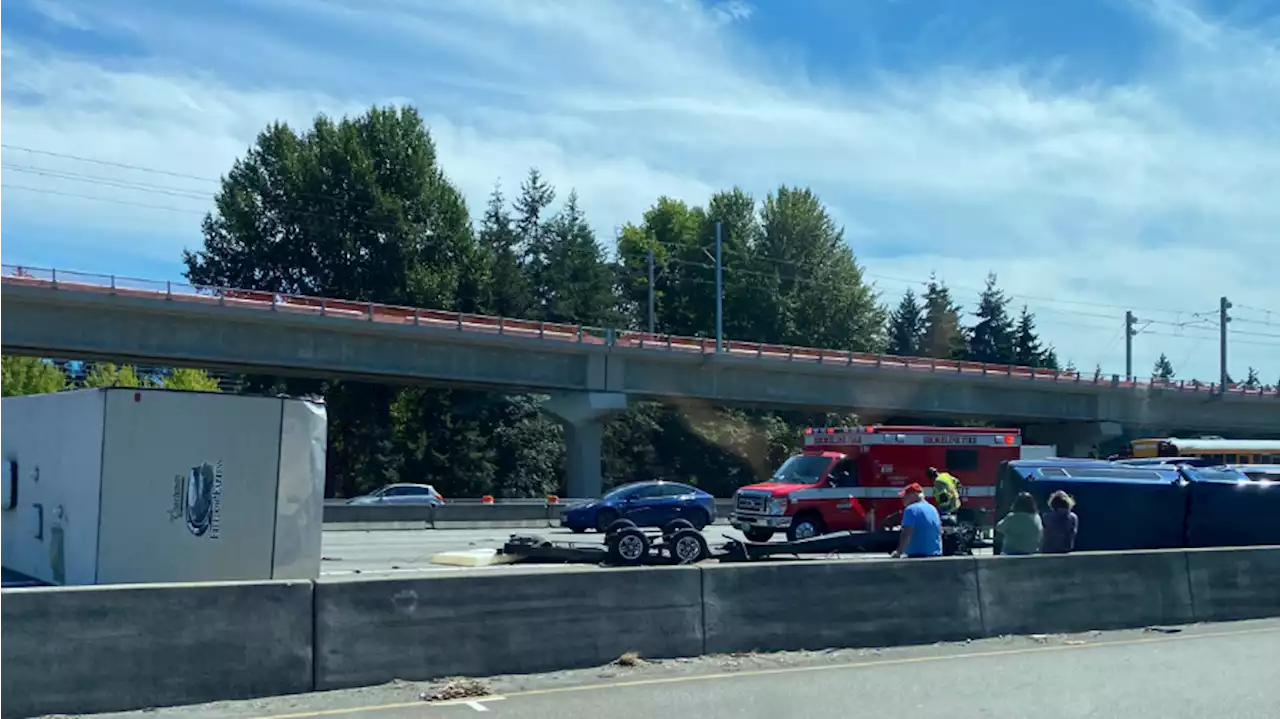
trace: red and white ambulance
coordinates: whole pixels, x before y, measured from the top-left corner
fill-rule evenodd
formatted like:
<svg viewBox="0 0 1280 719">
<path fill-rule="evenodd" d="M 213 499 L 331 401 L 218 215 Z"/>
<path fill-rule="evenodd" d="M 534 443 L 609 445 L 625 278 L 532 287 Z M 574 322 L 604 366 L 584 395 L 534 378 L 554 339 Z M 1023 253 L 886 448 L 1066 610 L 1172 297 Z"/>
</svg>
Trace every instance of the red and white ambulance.
<svg viewBox="0 0 1280 719">
<path fill-rule="evenodd" d="M 931 497 L 931 484 L 925 473 L 930 466 L 954 475 L 961 485 L 962 506 L 956 520 L 983 527 L 992 519 L 997 473 L 1002 462 L 1021 458 L 1024 448 L 1019 429 L 947 428 L 916 426 L 866 426 L 845 428 L 806 428 L 803 453 L 792 456 L 779 467 L 770 481 L 743 487 L 736 492 L 730 520 L 751 541 L 766 541 L 782 530 L 791 541 L 843 530 L 872 530 L 896 516 L 902 508 L 899 492 L 907 485 L 918 481 Z"/>
</svg>

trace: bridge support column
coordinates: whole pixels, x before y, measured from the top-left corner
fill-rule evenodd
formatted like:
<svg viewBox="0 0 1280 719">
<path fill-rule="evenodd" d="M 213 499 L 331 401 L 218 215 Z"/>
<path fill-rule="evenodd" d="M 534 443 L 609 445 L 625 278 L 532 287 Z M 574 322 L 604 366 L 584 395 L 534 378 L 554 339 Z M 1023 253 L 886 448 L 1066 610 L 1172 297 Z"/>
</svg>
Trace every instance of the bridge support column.
<svg viewBox="0 0 1280 719">
<path fill-rule="evenodd" d="M 1116 422 L 1098 422 L 1094 423 L 1068 423 L 1033 425 L 1027 427 L 1024 433 L 1028 443 L 1054 445 L 1058 456 L 1083 458 L 1097 456 L 1097 447 L 1102 441 L 1120 436 L 1122 432 L 1122 426 Z"/>
<path fill-rule="evenodd" d="M 560 421 L 564 429 L 566 448 L 566 467 L 567 473 L 565 493 L 569 498 L 589 498 L 601 496 L 603 487 L 602 462 L 603 427 L 609 417 L 627 408 L 627 394 L 612 392 L 568 392 L 554 395 L 542 406 Z"/>
</svg>

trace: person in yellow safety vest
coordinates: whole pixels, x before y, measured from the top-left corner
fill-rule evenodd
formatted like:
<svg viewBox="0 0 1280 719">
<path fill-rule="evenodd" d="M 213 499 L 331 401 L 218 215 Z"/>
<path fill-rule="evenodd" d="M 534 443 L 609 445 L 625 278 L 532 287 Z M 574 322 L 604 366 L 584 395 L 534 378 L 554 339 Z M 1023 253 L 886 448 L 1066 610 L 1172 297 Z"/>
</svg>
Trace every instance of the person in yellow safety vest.
<svg viewBox="0 0 1280 719">
<path fill-rule="evenodd" d="M 939 472 L 935 467 L 928 467 L 927 475 L 932 483 L 934 500 L 936 507 L 940 513 L 954 515 L 961 506 L 959 483 L 957 479 L 947 472 Z"/>
</svg>

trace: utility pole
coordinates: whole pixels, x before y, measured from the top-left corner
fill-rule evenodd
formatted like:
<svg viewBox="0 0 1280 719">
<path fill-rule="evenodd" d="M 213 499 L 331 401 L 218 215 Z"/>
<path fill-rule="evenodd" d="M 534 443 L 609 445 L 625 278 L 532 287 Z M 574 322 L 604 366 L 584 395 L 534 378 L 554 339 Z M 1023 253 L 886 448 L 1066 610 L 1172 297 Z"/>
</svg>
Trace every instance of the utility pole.
<svg viewBox="0 0 1280 719">
<path fill-rule="evenodd" d="M 655 331 L 655 319 L 654 256 L 654 252 L 651 248 L 647 253 L 648 269 L 648 334 L 653 335 Z"/>
<path fill-rule="evenodd" d="M 1225 396 L 1229 379 L 1227 364 L 1228 360 L 1228 326 L 1230 319 L 1228 311 L 1232 306 L 1227 297 L 1223 296 L 1220 300 L 1219 318 L 1220 334 L 1220 392 Z"/>
<path fill-rule="evenodd" d="M 716 297 L 715 329 L 716 333 L 716 353 L 723 352 L 723 294 L 722 271 L 723 267 L 722 258 L 722 235 L 721 222 L 716 220 L 715 227 L 715 275 Z M 1225 353 L 1225 343 L 1223 352 Z"/>
<path fill-rule="evenodd" d="M 1137 320 L 1132 311 L 1126 311 L 1125 322 L 1125 353 L 1126 379 L 1131 382 L 1134 380 L 1133 365 L 1133 337 L 1137 335 L 1137 331 L 1134 326 Z"/>
</svg>

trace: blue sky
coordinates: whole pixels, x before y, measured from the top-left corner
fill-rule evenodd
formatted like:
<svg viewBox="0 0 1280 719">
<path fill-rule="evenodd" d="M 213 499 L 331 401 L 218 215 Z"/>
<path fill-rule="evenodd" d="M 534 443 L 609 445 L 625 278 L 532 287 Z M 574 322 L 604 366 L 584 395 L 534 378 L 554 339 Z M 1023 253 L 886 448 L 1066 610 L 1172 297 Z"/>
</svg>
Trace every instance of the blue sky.
<svg viewBox="0 0 1280 719">
<path fill-rule="evenodd" d="M 1203 319 L 1225 294 L 1236 304 L 1231 368 L 1240 377 L 1251 364 L 1271 383 L 1280 375 L 1280 244 L 1280 0 L 490 0 L 9 0 L 3 23 L 3 262 L 168 279 L 181 277 L 180 251 L 199 244 L 199 222 L 221 175 L 271 120 L 305 123 L 317 113 L 355 113 L 376 102 L 413 102 L 427 115 L 446 170 L 476 207 L 497 179 L 512 188 L 535 165 L 563 191 L 576 188 L 603 244 L 661 194 L 702 203 L 714 190 L 738 184 L 760 195 L 781 183 L 812 185 L 828 203 L 888 303 L 937 272 L 970 308 L 987 271 L 1036 314 L 1044 335 L 1081 368 L 1123 372 L 1123 311 L 1133 309 L 1144 322 L 1134 350 L 1139 373 L 1166 351 L 1183 377 L 1216 377 L 1216 328 Z"/>
</svg>

